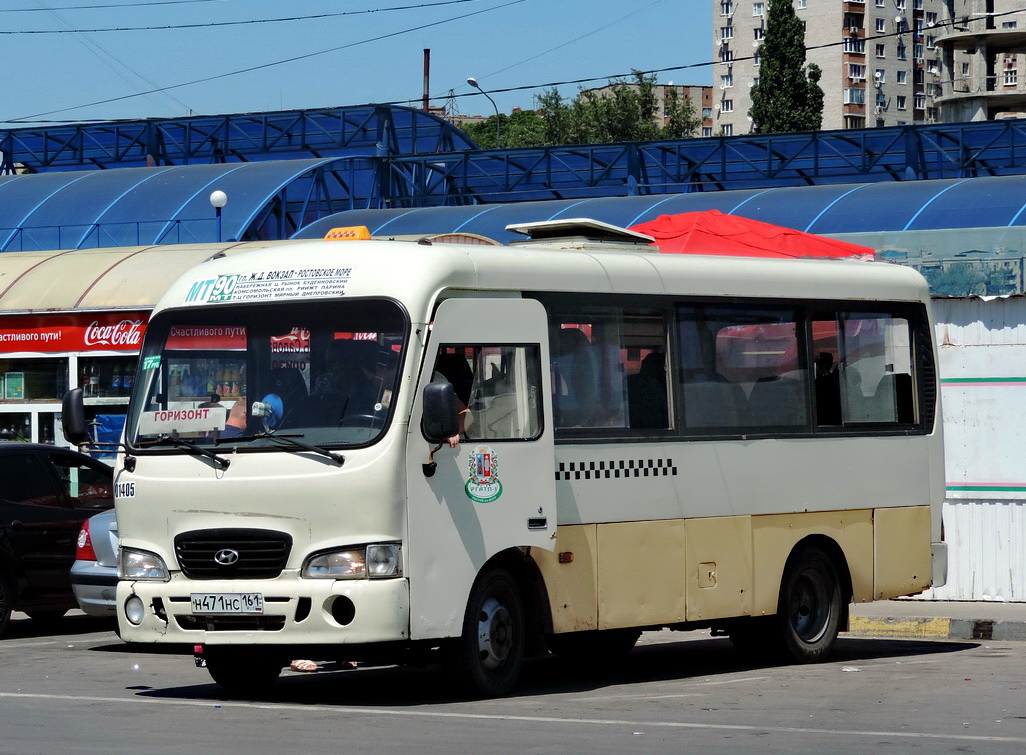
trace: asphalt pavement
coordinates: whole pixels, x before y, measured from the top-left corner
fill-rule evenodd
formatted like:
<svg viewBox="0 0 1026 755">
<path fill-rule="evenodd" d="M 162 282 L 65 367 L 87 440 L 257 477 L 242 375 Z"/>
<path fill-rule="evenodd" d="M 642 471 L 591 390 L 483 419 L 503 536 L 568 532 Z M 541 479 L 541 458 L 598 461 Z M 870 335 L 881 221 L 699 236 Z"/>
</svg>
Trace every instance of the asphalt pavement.
<svg viewBox="0 0 1026 755">
<path fill-rule="evenodd" d="M 850 629 L 847 636 L 916 639 L 993 640 L 1011 640 L 1026 641 L 1026 603 L 988 602 L 930 601 L 913 599 L 901 599 L 852 605 L 850 611 Z"/>
</svg>

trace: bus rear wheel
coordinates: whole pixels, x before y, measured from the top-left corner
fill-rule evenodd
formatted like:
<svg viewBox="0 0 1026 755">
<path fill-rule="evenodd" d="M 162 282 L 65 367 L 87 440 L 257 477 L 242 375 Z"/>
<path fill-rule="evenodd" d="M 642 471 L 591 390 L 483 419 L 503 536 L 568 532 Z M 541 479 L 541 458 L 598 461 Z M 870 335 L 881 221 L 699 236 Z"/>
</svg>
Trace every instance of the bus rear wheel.
<svg viewBox="0 0 1026 755">
<path fill-rule="evenodd" d="M 782 650 L 792 659 L 799 662 L 813 662 L 825 659 L 833 649 L 839 631 L 843 607 L 838 573 L 833 561 L 822 551 L 814 547 L 807 547 L 793 554 L 786 569 L 781 588 L 777 618 Z"/>
<path fill-rule="evenodd" d="M 487 697 L 500 696 L 509 691 L 517 681 L 525 656 L 525 620 L 520 591 L 514 579 L 504 569 L 491 569 L 479 577 L 471 593 L 461 635 L 455 648 L 454 666 L 472 693 Z"/>
<path fill-rule="evenodd" d="M 279 658 L 237 648 L 212 648 L 208 646 L 203 655 L 206 662 L 206 667 L 213 681 L 229 693 L 238 694 L 259 695 L 268 691 L 277 679 L 284 664 Z"/>
</svg>

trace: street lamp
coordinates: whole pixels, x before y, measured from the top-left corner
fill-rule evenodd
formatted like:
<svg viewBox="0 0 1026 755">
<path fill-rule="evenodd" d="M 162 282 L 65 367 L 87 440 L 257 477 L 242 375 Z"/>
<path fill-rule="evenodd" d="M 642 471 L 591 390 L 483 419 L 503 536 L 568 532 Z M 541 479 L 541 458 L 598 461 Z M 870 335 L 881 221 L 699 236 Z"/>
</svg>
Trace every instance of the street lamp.
<svg viewBox="0 0 1026 755">
<path fill-rule="evenodd" d="M 477 81 L 474 77 L 468 77 L 467 82 L 468 84 L 483 94 L 491 103 L 495 111 L 496 121 L 496 148 L 500 147 L 500 125 L 499 112 L 496 104 L 492 97 L 480 87 Z"/>
<path fill-rule="evenodd" d="M 217 242 L 221 244 L 222 238 L 222 208 L 227 204 L 228 198 L 225 192 L 220 190 L 216 190 L 209 195 L 210 204 L 215 208 L 216 220 L 216 230 Z"/>
</svg>

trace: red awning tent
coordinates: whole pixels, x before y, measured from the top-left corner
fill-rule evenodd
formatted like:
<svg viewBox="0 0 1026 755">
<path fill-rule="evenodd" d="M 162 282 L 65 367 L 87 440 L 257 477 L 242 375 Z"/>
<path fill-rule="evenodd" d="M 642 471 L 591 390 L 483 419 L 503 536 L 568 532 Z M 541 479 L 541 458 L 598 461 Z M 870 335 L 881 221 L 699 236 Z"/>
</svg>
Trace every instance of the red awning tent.
<svg viewBox="0 0 1026 755">
<path fill-rule="evenodd" d="M 737 216 L 724 214 L 717 210 L 671 215 L 663 215 L 651 221 L 630 227 L 631 230 L 654 237 L 654 244 L 664 253 L 699 254 L 794 258 L 811 257 L 815 258 L 836 257 L 871 257 L 875 254 L 872 248 Z"/>
</svg>

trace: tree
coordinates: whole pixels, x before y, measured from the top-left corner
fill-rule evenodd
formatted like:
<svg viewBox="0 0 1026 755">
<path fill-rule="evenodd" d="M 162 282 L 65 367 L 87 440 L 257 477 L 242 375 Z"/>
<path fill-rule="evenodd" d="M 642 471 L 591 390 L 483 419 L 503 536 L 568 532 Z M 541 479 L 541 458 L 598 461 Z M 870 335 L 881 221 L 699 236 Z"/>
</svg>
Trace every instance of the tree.
<svg viewBox="0 0 1026 755">
<path fill-rule="evenodd" d="M 537 111 L 518 111 L 508 116 L 500 114 L 501 146 L 506 147 L 622 142 L 686 138 L 692 136 L 701 124 L 690 101 L 680 98 L 675 88 L 668 89 L 664 107 L 668 125 L 662 126 L 656 119 L 657 101 L 655 76 L 634 71 L 632 80 L 619 79 L 611 80 L 605 90 L 581 90 L 573 100 L 568 100 L 555 88 L 545 91 L 536 97 Z M 483 148 L 495 146 L 495 116 L 483 122 L 465 125 L 464 131 Z"/>
<path fill-rule="evenodd" d="M 612 79 L 604 90 L 581 90 L 569 108 L 569 113 L 561 110 L 556 116 L 562 119 L 569 115 L 569 140 L 554 143 L 574 144 L 639 141 L 657 139 L 660 134 L 660 126 L 655 120 L 657 102 L 655 90 L 655 78 L 635 70 L 632 74 L 634 80 Z M 549 117 L 547 109 L 542 116 Z"/>
<path fill-rule="evenodd" d="M 566 101 L 556 88 L 545 91 L 536 98 L 539 113 L 543 121 L 543 138 L 540 144 L 567 144 L 576 143 L 577 132 L 575 128 L 575 116 L 573 110 L 573 104 Z"/>
<path fill-rule="evenodd" d="M 768 15 L 763 43 L 759 49 L 760 62 L 759 81 L 751 90 L 753 104 L 748 114 L 753 119 L 755 133 L 776 133 L 819 130 L 822 123 L 823 93 L 818 84 L 822 72 L 816 64 L 805 65 L 804 28 L 795 13 L 792 0 L 773 0 Z"/>
<path fill-rule="evenodd" d="M 545 127 L 544 120 L 533 110 L 515 110 L 509 114 L 500 113 L 498 117 L 500 145 L 496 145 L 496 116 L 491 116 L 482 122 L 464 124 L 461 129 L 482 148 L 488 149 L 500 146 L 504 148 L 534 146 L 543 143 Z"/>
</svg>

